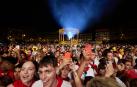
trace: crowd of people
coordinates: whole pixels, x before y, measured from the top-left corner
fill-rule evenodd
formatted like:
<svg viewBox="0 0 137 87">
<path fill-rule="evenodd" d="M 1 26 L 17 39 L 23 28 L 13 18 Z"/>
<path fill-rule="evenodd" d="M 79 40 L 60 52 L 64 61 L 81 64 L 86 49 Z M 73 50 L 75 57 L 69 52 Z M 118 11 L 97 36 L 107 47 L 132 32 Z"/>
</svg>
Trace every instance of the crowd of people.
<svg viewBox="0 0 137 87">
<path fill-rule="evenodd" d="M 85 43 L 80 43 L 76 45 L 62 44 L 39 44 L 41 43 L 33 44 L 15 44 L 11 43 L 13 44 L 4 45 L 0 44 L 0 87 L 136 87 L 137 85 L 137 45 L 119 44 L 105 44 Z"/>
</svg>

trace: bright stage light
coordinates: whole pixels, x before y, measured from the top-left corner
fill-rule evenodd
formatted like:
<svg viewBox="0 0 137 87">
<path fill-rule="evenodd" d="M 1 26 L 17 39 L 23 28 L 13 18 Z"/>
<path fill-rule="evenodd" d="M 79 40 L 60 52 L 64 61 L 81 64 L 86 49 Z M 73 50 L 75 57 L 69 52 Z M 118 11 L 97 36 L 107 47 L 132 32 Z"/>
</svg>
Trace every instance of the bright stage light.
<svg viewBox="0 0 137 87">
<path fill-rule="evenodd" d="M 73 37 L 75 36 L 71 33 L 73 32 L 69 32 L 68 31 L 67 36 L 69 39 L 69 40 Z"/>
<path fill-rule="evenodd" d="M 69 40 L 73 38 L 73 37 L 79 33 L 79 30 L 75 28 L 64 28 L 64 34 L 67 35 L 67 36 Z"/>
</svg>

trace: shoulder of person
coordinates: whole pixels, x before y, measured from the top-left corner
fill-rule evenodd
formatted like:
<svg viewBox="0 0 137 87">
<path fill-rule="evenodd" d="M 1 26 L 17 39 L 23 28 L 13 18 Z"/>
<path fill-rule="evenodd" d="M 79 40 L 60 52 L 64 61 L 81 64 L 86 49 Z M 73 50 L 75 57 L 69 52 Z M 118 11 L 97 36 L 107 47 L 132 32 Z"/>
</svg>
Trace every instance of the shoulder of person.
<svg viewBox="0 0 137 87">
<path fill-rule="evenodd" d="M 62 87 L 72 87 L 71 83 L 67 81 L 62 80 L 64 81 L 63 82 L 61 86 Z"/>
<path fill-rule="evenodd" d="M 91 87 L 94 87 L 95 85 L 105 87 L 120 87 L 116 80 L 114 78 L 108 77 L 109 78 L 103 77 L 98 77 L 100 76 L 96 77 L 90 80 L 91 82 L 90 81 Z"/>
<path fill-rule="evenodd" d="M 39 81 L 35 81 L 32 86 L 33 87 L 43 87 L 43 84 L 41 80 L 37 80 Z"/>
<path fill-rule="evenodd" d="M 13 84 L 10 84 L 6 87 L 14 87 Z"/>
<path fill-rule="evenodd" d="M 115 77 L 116 80 L 118 84 L 122 87 L 126 87 L 126 85 L 117 77 Z"/>
<path fill-rule="evenodd" d="M 20 84 L 22 82 L 19 80 L 17 80 L 7 86 L 8 87 L 14 87 L 16 85 Z"/>
</svg>

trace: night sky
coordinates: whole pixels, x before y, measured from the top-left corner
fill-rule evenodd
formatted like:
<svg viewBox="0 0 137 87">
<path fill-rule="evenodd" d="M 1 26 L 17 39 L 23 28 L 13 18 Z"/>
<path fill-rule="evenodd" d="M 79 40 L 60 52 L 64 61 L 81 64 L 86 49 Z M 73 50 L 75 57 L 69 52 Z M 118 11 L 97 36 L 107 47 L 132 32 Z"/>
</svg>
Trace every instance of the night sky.
<svg viewBox="0 0 137 87">
<path fill-rule="evenodd" d="M 59 28 L 61 28 L 58 24 L 54 19 L 48 6 L 48 0 L 9 0 L 1 0 L 0 3 L 0 29 L 1 33 L 4 32 L 9 31 L 11 28 L 18 29 L 26 31 L 41 32 L 57 32 Z M 119 0 L 119 3 L 118 3 L 116 8 L 112 10 L 110 14 L 105 14 L 101 17 L 101 21 L 100 21 L 97 23 L 92 24 L 91 26 L 89 25 L 85 31 L 86 32 L 92 31 L 92 29 L 106 29 L 106 28 L 113 31 L 120 31 L 118 30 L 125 31 L 137 31 L 137 11 L 136 13 L 137 6 L 135 2 L 137 0 Z"/>
</svg>

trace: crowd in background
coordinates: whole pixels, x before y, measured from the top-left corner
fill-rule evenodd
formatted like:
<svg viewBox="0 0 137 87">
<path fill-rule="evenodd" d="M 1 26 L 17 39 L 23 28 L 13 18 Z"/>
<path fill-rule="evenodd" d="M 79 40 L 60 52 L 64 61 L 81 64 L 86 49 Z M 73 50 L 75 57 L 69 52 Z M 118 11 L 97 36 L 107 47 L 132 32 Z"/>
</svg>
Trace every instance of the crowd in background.
<svg viewBox="0 0 137 87">
<path fill-rule="evenodd" d="M 85 43 L 81 43 L 76 45 L 60 44 L 43 44 L 37 43 L 39 44 L 11 44 L 5 45 L 1 44 L 0 49 L 0 87 L 55 87 L 136 87 L 137 85 L 137 45 L 119 44 L 105 44 Z"/>
</svg>

